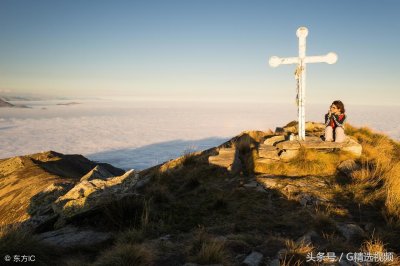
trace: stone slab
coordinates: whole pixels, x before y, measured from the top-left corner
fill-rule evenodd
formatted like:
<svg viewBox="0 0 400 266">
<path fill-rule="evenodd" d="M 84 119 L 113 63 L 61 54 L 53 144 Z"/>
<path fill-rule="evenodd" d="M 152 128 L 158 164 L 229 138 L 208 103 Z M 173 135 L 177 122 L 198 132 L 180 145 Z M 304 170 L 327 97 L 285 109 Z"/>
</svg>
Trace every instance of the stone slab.
<svg viewBox="0 0 400 266">
<path fill-rule="evenodd" d="M 306 141 L 299 141 L 295 140 L 291 141 L 284 141 L 277 144 L 276 147 L 281 150 L 286 151 L 293 150 L 297 150 L 303 147 L 307 149 L 327 150 L 334 149 L 339 149 L 351 153 L 357 157 L 361 156 L 362 150 L 362 146 L 354 140 L 348 137 L 345 142 L 340 143 L 332 142 L 326 142 L 322 140 L 318 137 L 306 137 Z"/>
<path fill-rule="evenodd" d="M 271 145 L 271 146 L 278 142 L 284 141 L 285 140 L 285 136 L 284 135 L 280 135 L 278 136 L 274 136 L 266 139 L 263 144 L 267 145 Z"/>
<path fill-rule="evenodd" d="M 259 147 L 258 154 L 260 158 L 264 158 L 269 159 L 279 160 L 279 156 L 278 154 L 279 150 L 274 146 L 264 145 L 266 144 L 261 144 Z"/>
<path fill-rule="evenodd" d="M 241 166 L 240 160 L 239 157 L 239 152 L 234 148 L 221 148 L 218 155 L 214 156 L 209 156 L 208 160 L 210 164 L 226 168 L 230 171 L 234 171 L 235 172 L 240 170 Z"/>
<path fill-rule="evenodd" d="M 278 144 L 275 146 L 281 150 L 296 150 L 300 149 L 301 146 L 299 141 L 295 140 L 291 141 L 286 141 L 278 143 Z"/>
</svg>

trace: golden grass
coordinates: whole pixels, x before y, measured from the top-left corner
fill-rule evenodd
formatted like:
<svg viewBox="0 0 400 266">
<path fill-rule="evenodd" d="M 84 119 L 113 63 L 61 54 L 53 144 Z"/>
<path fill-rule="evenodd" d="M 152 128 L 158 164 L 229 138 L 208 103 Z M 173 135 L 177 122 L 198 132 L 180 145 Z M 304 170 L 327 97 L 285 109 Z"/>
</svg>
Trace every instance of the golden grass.
<svg viewBox="0 0 400 266">
<path fill-rule="evenodd" d="M 396 162 L 386 173 L 384 177 L 385 179 L 385 190 L 387 195 L 385 205 L 387 210 L 389 214 L 398 218 L 400 218 L 400 162 Z"/>
<path fill-rule="evenodd" d="M 312 252 L 314 249 L 314 248 L 311 244 L 307 244 L 303 242 L 295 242 L 292 240 L 286 240 L 285 243 L 286 249 L 289 253 L 294 254 L 305 255 L 308 253 Z"/>
<path fill-rule="evenodd" d="M 383 255 L 384 253 L 388 253 L 387 248 L 386 250 L 385 245 L 382 240 L 379 239 L 372 236 L 371 238 L 363 242 L 361 249 L 362 252 L 372 254 L 378 254 Z M 381 261 L 378 265 L 382 265 L 393 266 L 400 265 L 400 259 L 397 254 L 393 253 L 393 257 L 392 258 L 387 260 L 388 261 Z"/>
<path fill-rule="evenodd" d="M 363 242 L 361 249 L 364 252 L 375 253 L 379 252 L 381 253 L 386 252 L 384 245 L 384 244 L 380 239 L 372 238 Z"/>
<path fill-rule="evenodd" d="M 306 263 L 306 256 L 307 254 L 312 252 L 315 248 L 310 244 L 306 244 L 303 242 L 295 242 L 292 240 L 285 240 L 285 253 L 281 255 L 280 265 L 285 265 L 289 266 L 298 265 L 305 265 Z"/>
<path fill-rule="evenodd" d="M 361 193 L 359 198 L 363 203 L 380 198 L 385 201 L 385 212 L 390 216 L 395 218 L 400 222 L 400 144 L 392 140 L 386 136 L 375 132 L 366 126 L 358 129 L 350 125 L 345 128 L 347 134 L 357 139 L 363 147 L 363 153 L 360 161 L 362 166 L 360 170 L 353 172 L 352 176 L 354 183 L 360 187 L 368 183 L 369 189 L 364 192 L 373 191 L 368 193 Z"/>
<path fill-rule="evenodd" d="M 335 174 L 338 164 L 342 161 L 353 157 L 349 153 L 341 151 L 337 152 L 324 153 L 311 149 L 300 148 L 297 156 L 288 162 L 279 161 L 268 164 L 256 164 L 255 172 L 259 171 L 276 175 L 293 176 L 302 176 L 313 175 L 324 176 L 331 175 Z"/>
</svg>

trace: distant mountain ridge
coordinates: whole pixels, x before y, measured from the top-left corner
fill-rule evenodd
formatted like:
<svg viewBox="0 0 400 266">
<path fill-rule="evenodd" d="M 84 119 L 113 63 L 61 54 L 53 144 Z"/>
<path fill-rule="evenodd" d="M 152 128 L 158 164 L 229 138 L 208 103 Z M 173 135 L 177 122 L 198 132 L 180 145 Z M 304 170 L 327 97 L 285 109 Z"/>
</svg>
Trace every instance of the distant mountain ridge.
<svg viewBox="0 0 400 266">
<path fill-rule="evenodd" d="M 1 98 L 0 99 L 0 107 L 9 107 L 24 108 L 29 108 L 28 106 L 24 105 L 15 105 L 10 103 L 6 101 Z"/>
<path fill-rule="evenodd" d="M 8 102 L 3 100 L 3 99 L 0 98 L 0 107 L 14 107 L 14 105 Z"/>
</svg>

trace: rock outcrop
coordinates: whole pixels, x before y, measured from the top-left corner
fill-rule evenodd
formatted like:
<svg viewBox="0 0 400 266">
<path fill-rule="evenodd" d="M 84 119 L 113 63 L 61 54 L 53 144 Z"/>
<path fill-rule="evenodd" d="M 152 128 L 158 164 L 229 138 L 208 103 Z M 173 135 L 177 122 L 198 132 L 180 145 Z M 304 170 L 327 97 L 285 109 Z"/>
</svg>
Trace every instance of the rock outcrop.
<svg viewBox="0 0 400 266">
<path fill-rule="evenodd" d="M 60 229 L 39 234 L 38 239 L 49 245 L 61 248 L 67 248 L 69 249 L 83 247 L 89 247 L 89 246 L 93 248 L 108 242 L 112 239 L 112 234 L 107 232 L 100 232 L 88 229 L 82 229 L 75 227 L 71 226 L 67 226 Z"/>
<path fill-rule="evenodd" d="M 56 199 L 52 205 L 54 212 L 58 214 L 62 220 L 66 219 L 70 220 L 77 216 L 81 217 L 87 213 L 91 213 L 112 202 L 116 202 L 126 197 L 135 196 L 134 187 L 138 180 L 138 176 L 132 169 L 123 175 L 116 177 L 111 177 L 104 180 L 100 179 L 84 180 L 78 183 L 70 190 L 65 194 Z"/>
<path fill-rule="evenodd" d="M 81 178 L 98 165 L 105 169 L 114 176 L 121 176 L 125 171 L 106 164 L 99 164 L 91 161 L 80 155 L 65 155 L 52 151 L 0 160 L 0 218 L 1 216 L 0 225 L 7 225 L 13 223 L 20 223 L 29 220 L 37 225 L 48 220 L 42 216 L 51 210 L 50 203 L 75 185 Z M 30 219 L 34 215 L 35 219 Z"/>
<path fill-rule="evenodd" d="M 98 165 L 94 168 L 88 173 L 81 178 L 80 181 L 85 181 L 83 180 L 90 181 L 96 179 L 100 179 L 104 180 L 108 178 L 113 176 L 113 174 L 108 171 L 105 167 Z"/>
</svg>

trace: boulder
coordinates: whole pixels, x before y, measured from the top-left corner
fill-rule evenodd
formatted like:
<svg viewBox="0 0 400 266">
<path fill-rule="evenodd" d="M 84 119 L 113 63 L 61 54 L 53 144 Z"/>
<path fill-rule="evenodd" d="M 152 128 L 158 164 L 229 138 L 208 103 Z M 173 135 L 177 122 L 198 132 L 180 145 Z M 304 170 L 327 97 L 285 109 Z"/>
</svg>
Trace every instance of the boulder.
<svg viewBox="0 0 400 266">
<path fill-rule="evenodd" d="M 314 239 L 318 238 L 318 234 L 314 231 L 309 231 L 304 235 L 300 237 L 296 240 L 296 244 L 301 245 L 307 245 L 311 246 L 313 243 L 313 239 Z"/>
<path fill-rule="evenodd" d="M 246 257 L 242 264 L 244 265 L 251 266 L 256 266 L 260 265 L 263 259 L 263 254 L 259 253 L 260 252 L 253 251 Z"/>
<path fill-rule="evenodd" d="M 339 224 L 341 225 L 337 225 L 337 228 L 340 233 L 345 237 L 347 241 L 351 241 L 353 237 L 360 237 L 364 236 L 364 232 L 362 228 L 356 224 Z"/>
<path fill-rule="evenodd" d="M 85 230 L 70 226 L 68 226 L 58 230 L 46 232 L 37 235 L 38 239 L 45 243 L 55 247 L 66 248 L 92 247 L 106 243 L 112 239 L 111 233 L 102 232 L 98 232 L 88 229 Z"/>
</svg>

